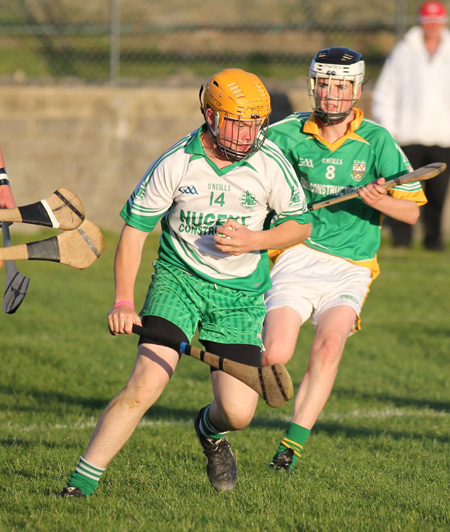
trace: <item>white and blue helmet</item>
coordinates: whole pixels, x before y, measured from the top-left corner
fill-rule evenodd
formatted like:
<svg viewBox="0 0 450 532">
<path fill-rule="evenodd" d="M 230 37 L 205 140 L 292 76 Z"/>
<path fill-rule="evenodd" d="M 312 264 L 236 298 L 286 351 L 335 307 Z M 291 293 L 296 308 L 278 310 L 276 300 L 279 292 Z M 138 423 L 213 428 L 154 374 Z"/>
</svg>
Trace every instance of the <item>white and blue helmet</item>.
<svg viewBox="0 0 450 532">
<path fill-rule="evenodd" d="M 345 47 L 330 47 L 319 51 L 314 57 L 308 72 L 308 93 L 312 107 L 317 117 L 323 122 L 328 125 L 336 124 L 342 122 L 351 113 L 351 108 L 356 103 L 360 96 L 360 89 L 364 81 L 365 65 L 361 54 L 355 51 Z M 347 111 L 333 113 L 324 111 L 320 106 L 316 97 L 316 88 L 318 79 L 340 80 L 351 81 L 353 86 L 351 105 Z"/>
</svg>

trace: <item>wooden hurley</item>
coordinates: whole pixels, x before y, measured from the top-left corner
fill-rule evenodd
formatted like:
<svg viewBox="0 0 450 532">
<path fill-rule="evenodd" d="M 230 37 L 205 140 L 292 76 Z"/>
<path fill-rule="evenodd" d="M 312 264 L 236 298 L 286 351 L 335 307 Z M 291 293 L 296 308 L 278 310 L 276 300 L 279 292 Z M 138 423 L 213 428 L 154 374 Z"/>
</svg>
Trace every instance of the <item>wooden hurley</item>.
<svg viewBox="0 0 450 532">
<path fill-rule="evenodd" d="M 381 185 L 383 188 L 388 189 L 398 185 L 400 185 L 412 182 L 428 180 L 442 173 L 447 167 L 446 163 L 433 163 L 420 168 L 414 171 L 390 180 Z M 313 211 L 325 207 L 333 205 L 359 197 L 358 190 L 357 188 L 355 191 L 341 196 L 337 196 L 308 206 L 309 211 Z"/>
<path fill-rule="evenodd" d="M 86 269 L 101 256 L 104 246 L 104 241 L 103 236 L 99 228 L 92 222 L 86 219 L 77 229 L 65 232 L 48 239 L 5 248 L 0 248 L 0 260 L 39 260 L 57 262 L 78 269 Z"/>
<path fill-rule="evenodd" d="M 256 367 L 236 362 L 200 349 L 190 345 L 184 342 L 180 343 L 172 339 L 150 329 L 134 324 L 133 327 L 133 332 L 159 344 L 172 348 L 179 352 L 201 361 L 234 377 L 247 385 L 258 393 L 266 402 L 270 406 L 274 408 L 281 406 L 290 400 L 293 396 L 293 384 L 290 376 L 285 366 L 281 364 L 277 364 L 270 366 Z"/>
<path fill-rule="evenodd" d="M 64 187 L 59 187 L 52 195 L 45 199 L 35 203 L 20 207 L 8 209 L 0 209 L 0 221 L 5 222 L 13 222 L 33 224 L 50 227 L 63 230 L 71 230 L 76 228 L 81 224 L 85 217 L 84 207 L 78 196 L 68 189 Z"/>
</svg>

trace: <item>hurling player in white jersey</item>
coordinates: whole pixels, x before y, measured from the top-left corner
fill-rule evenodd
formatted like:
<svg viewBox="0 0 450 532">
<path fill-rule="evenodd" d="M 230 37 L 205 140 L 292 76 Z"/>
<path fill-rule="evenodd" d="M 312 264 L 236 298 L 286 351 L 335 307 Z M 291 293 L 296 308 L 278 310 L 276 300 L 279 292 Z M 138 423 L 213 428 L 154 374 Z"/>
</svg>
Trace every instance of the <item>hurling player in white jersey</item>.
<svg viewBox="0 0 450 532">
<path fill-rule="evenodd" d="M 239 69 L 226 69 L 210 77 L 200 96 L 204 125 L 181 140 L 154 162 L 136 188 L 121 214 L 125 221 L 115 257 L 115 304 L 107 317 L 112 334 L 131 334 L 133 324 L 139 324 L 179 341 L 189 343 L 198 327 L 200 341 L 209 352 L 255 366 L 260 366 L 262 329 L 265 314 L 264 293 L 270 286 L 269 262 L 266 249 L 282 248 L 302 241 L 311 234 L 310 215 L 303 192 L 292 167 L 273 142 L 265 143 L 271 106 L 268 92 L 257 76 Z M 98 422 L 85 454 L 81 458 L 60 496 L 85 498 L 93 493 L 104 470 L 130 437 L 144 414 L 160 396 L 177 366 L 180 355 L 173 349 L 141 336 L 134 368 L 125 387 L 109 404 Z M 236 482 L 237 468 L 226 433 L 247 427 L 253 417 L 258 401 L 258 394 L 240 381 L 221 371 L 212 371 L 213 401 L 199 411 L 194 422 L 195 430 L 207 459 L 207 474 L 212 485 L 219 491 L 233 490 Z M 140 314 L 134 309 L 134 287 L 145 239 L 160 219 L 162 230 L 159 251 L 147 296 Z M 274 212 L 277 216 L 276 226 L 270 226 Z"/>
<path fill-rule="evenodd" d="M 270 463 L 274 469 L 290 471 L 301 454 L 307 438 L 332 390 L 347 337 L 359 327 L 359 315 L 371 282 L 379 272 L 377 257 L 384 214 L 412 225 L 419 218 L 419 206 L 427 202 L 419 182 L 387 190 L 380 186 L 385 181 L 411 171 L 410 163 L 388 131 L 372 121 L 365 119 L 361 110 L 353 107 L 361 95 L 364 73 L 364 61 L 359 53 L 344 47 L 332 47 L 318 52 L 312 62 L 308 77 L 309 94 L 314 113 L 295 113 L 269 128 L 268 138 L 276 143 L 295 167 L 309 205 L 361 186 L 358 198 L 312 212 L 312 234 L 304 243 L 273 255 L 275 264 L 271 272 L 272 286 L 266 297 L 267 313 L 264 334 L 263 364 L 287 363 L 293 355 L 301 325 L 309 318 L 315 327 L 315 338 L 310 352 L 309 363 L 295 399 L 292 420 Z"/>
</svg>

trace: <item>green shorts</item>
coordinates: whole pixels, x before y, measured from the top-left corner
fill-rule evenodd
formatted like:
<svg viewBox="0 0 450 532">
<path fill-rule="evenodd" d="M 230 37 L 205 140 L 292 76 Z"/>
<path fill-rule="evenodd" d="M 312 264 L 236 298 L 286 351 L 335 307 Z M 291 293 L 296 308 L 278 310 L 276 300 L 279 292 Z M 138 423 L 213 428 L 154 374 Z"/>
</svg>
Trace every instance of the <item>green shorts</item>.
<svg viewBox="0 0 450 532">
<path fill-rule="evenodd" d="M 153 315 L 163 318 L 173 323 L 181 329 L 190 341 L 198 327 L 199 333 L 199 339 L 224 344 L 246 344 L 261 347 L 262 343 L 262 327 L 266 312 L 263 295 L 254 295 L 246 292 L 220 286 L 189 274 L 165 262 L 155 261 L 154 265 L 155 269 L 143 308 L 140 313 L 141 316 Z"/>
</svg>

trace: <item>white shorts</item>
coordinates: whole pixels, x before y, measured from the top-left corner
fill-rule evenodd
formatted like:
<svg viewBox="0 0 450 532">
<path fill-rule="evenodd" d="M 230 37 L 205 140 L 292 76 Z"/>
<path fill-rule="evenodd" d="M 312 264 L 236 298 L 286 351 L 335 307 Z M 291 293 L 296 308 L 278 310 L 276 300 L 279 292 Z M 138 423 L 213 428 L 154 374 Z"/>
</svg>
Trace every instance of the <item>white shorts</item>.
<svg viewBox="0 0 450 532">
<path fill-rule="evenodd" d="M 272 288 L 266 293 L 266 307 L 268 311 L 278 307 L 289 306 L 300 314 L 303 323 L 310 318 L 316 328 L 320 317 L 325 310 L 342 305 L 349 306 L 354 309 L 358 318 L 363 304 L 368 293 L 371 282 L 371 269 L 359 266 L 344 259 L 315 250 L 305 245 L 299 245 L 283 252 L 275 264 L 271 271 Z"/>
</svg>

